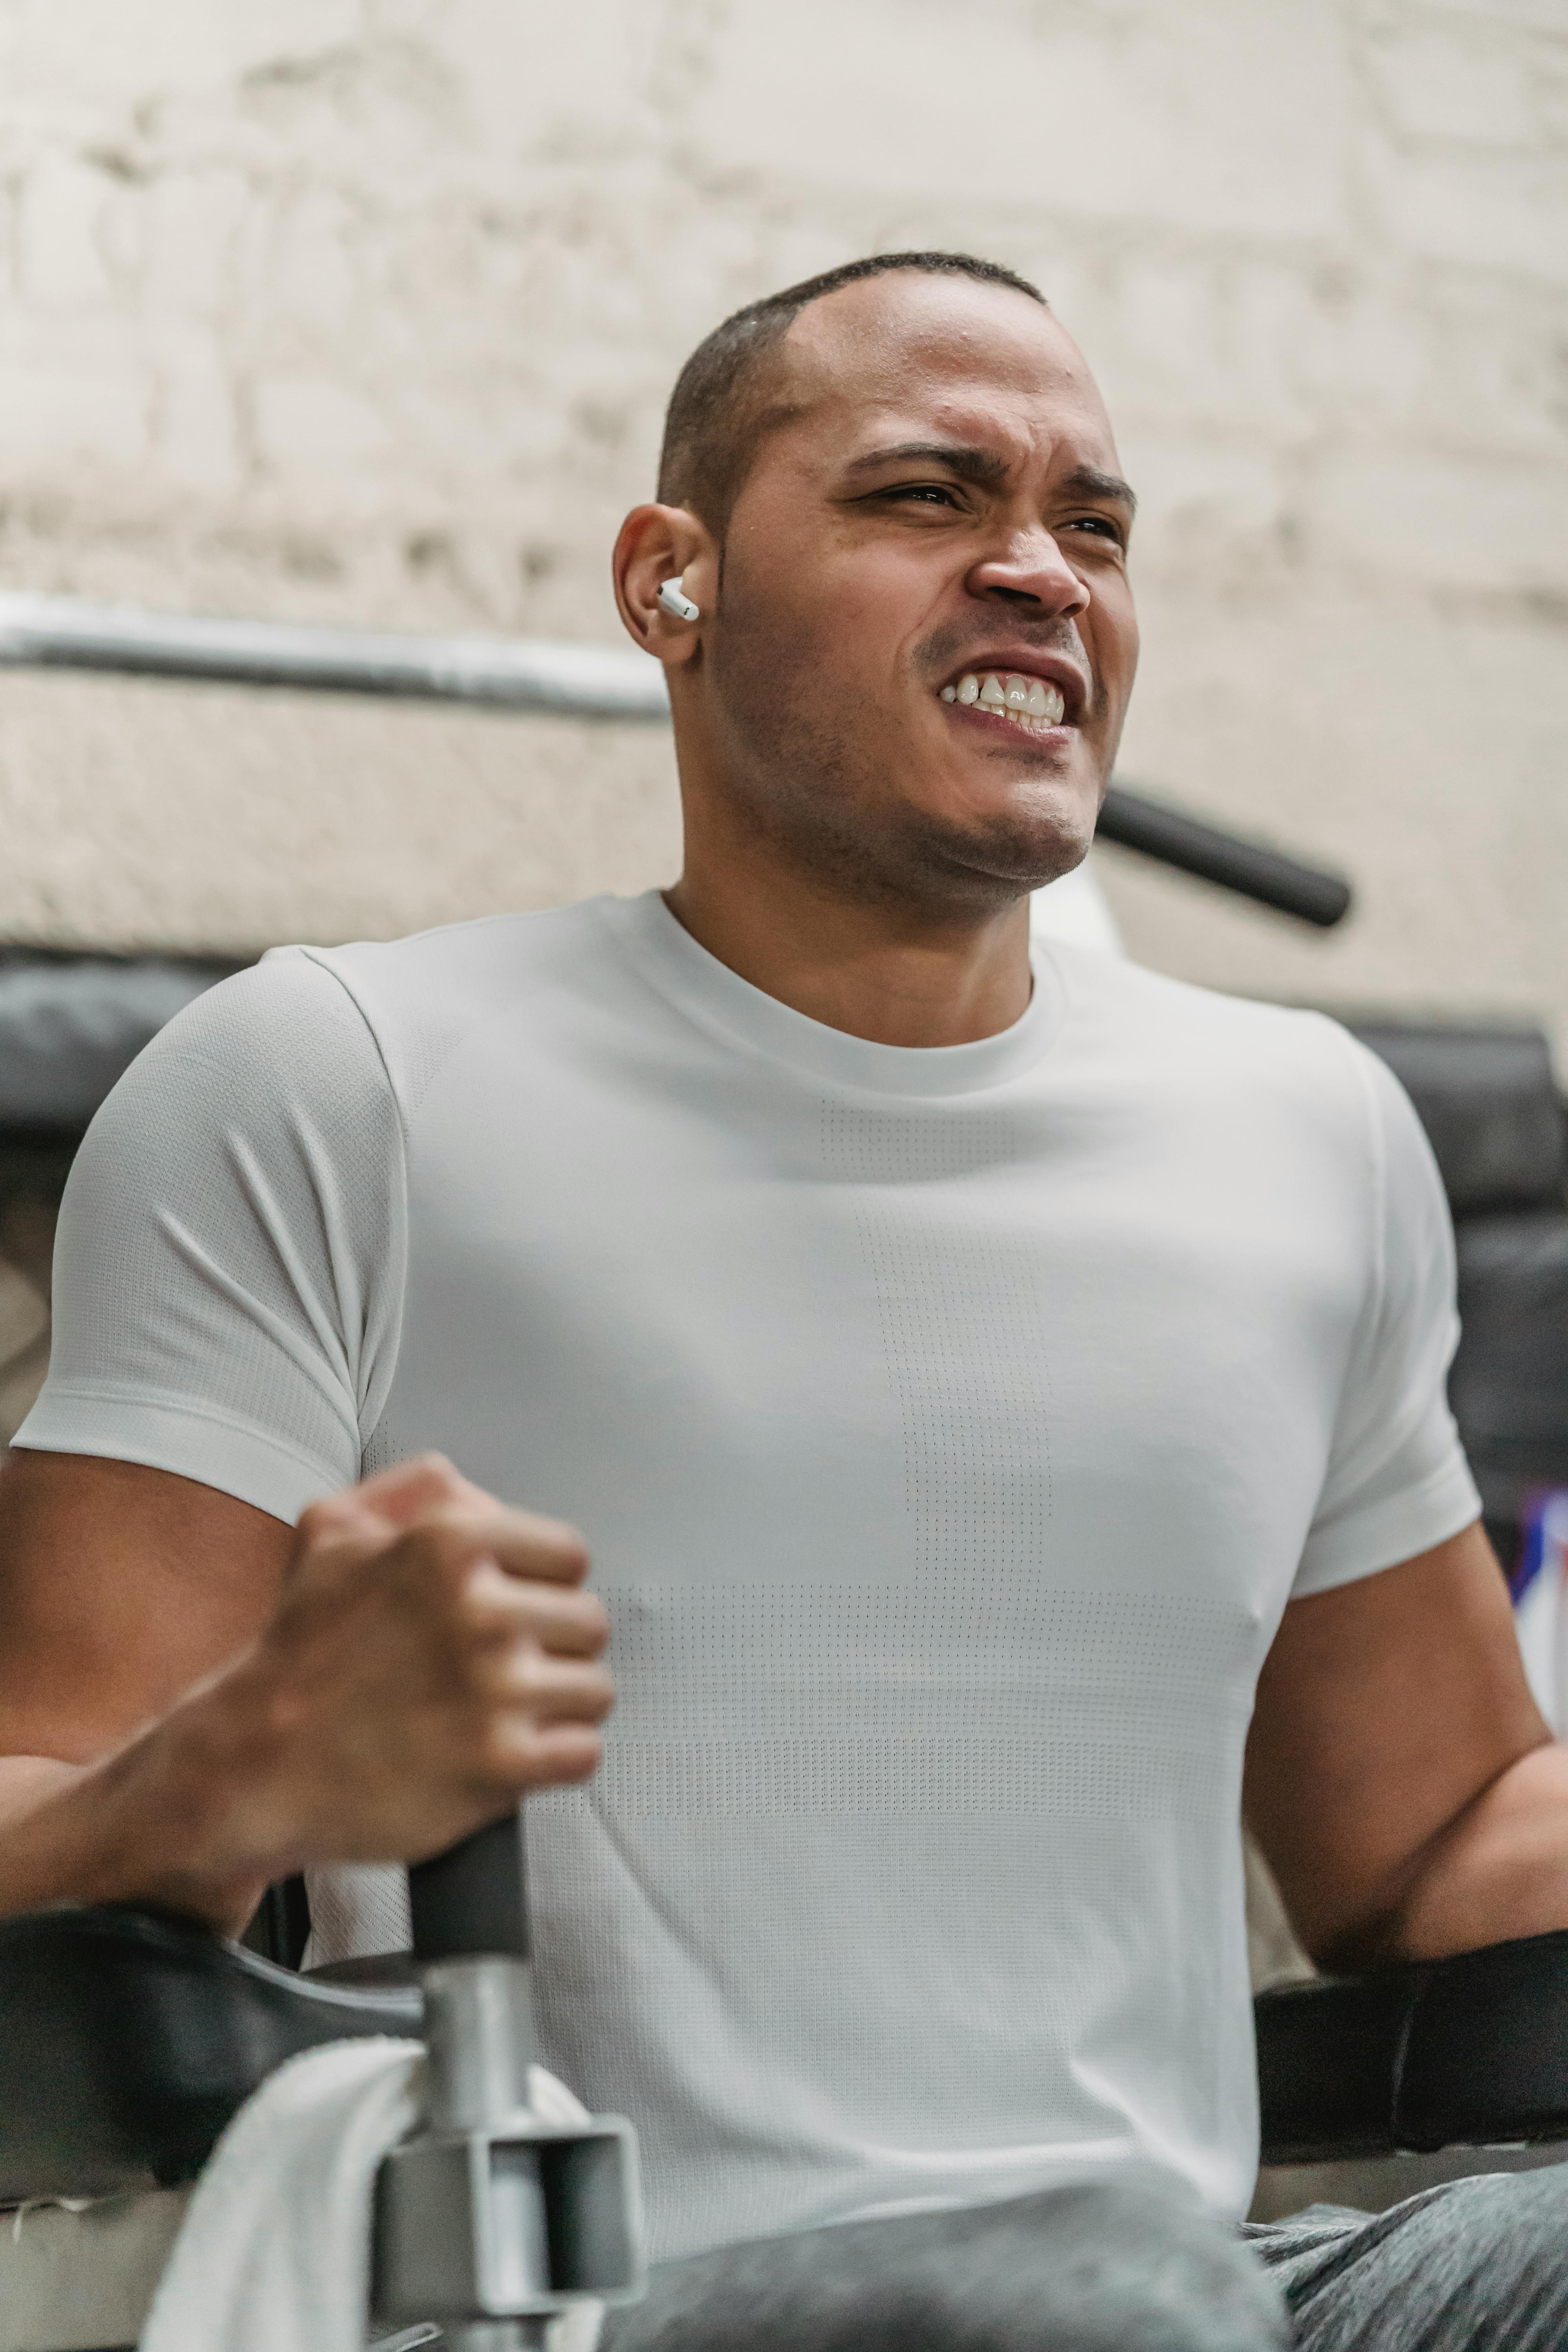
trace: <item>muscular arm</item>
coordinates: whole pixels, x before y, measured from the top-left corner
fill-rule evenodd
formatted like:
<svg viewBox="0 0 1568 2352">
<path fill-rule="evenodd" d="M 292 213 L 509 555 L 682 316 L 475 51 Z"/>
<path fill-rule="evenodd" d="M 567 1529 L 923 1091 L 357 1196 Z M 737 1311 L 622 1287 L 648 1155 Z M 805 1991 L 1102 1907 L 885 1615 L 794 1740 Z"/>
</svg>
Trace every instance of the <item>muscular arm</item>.
<svg viewBox="0 0 1568 2352">
<path fill-rule="evenodd" d="M 1505 1584 L 1484 1533 L 1476 1526 L 1436 1549 L 1382 1572 L 1289 1605 L 1261 1675 L 1247 1755 L 1245 1809 L 1301 1938 L 1315 1959 L 1331 1968 L 1400 1957 L 1426 1958 L 1568 1926 L 1568 1749 L 1554 1744 L 1526 1685 Z"/>
<path fill-rule="evenodd" d="M 180 1696 L 252 1643 L 271 1615 L 294 1532 L 252 1506 L 175 1475 L 118 1461 L 23 1451 L 9 1454 L 0 1474 L 0 1912 L 65 1899 L 167 1898 L 174 1893 L 176 1831 L 149 1816 L 151 1793 L 115 1755 L 137 1730 L 167 1713 Z"/>
<path fill-rule="evenodd" d="M 495 1505 L 437 1458 L 409 1465 L 307 1511 L 299 1533 L 243 1502 L 180 1476 L 112 1460 L 20 1452 L 0 1472 L 0 1915 L 61 1901 L 153 1900 L 237 1930 L 270 1879 L 323 1861 L 418 1859 L 493 1816 L 527 1787 L 579 1779 L 593 1769 L 612 1689 L 596 1660 L 607 1633 L 601 1605 L 579 1591 L 587 1558 L 573 1531 Z"/>
<path fill-rule="evenodd" d="M 419 1859 L 499 1814 L 527 1787 L 583 1778 L 593 1767 L 611 1688 L 596 1660 L 606 1638 L 603 1609 L 579 1588 L 587 1557 L 573 1531 L 498 1505 L 435 1457 L 352 1488 L 361 1433 L 390 1380 L 403 1287 L 403 1129 L 384 1053 L 342 977 L 299 953 L 272 960 L 205 994 L 159 1034 L 102 1108 L 71 1169 L 57 1242 L 52 1371 L 31 1424 L 45 1448 L 21 1449 L 0 1473 L 0 1911 L 64 1900 L 153 1899 L 234 1927 L 269 1880 L 321 1864 Z M 135 1449 L 154 1437 L 189 1477 L 97 1456 L 94 1439 Z M 343 1486 L 290 1527 L 310 1492 Z M 233 1484 L 272 1513 L 218 1490 Z"/>
</svg>

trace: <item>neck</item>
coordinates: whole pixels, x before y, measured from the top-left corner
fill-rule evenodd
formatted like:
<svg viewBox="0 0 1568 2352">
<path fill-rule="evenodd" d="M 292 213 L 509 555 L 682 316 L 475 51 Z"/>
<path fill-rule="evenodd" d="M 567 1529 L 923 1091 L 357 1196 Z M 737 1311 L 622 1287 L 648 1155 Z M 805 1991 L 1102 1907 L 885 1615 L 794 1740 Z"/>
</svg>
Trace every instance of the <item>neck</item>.
<svg viewBox="0 0 1568 2352">
<path fill-rule="evenodd" d="M 796 866 L 777 845 L 751 835 L 742 844 L 725 839 L 723 830 L 693 825 L 689 810 L 684 870 L 665 900 L 684 929 L 709 952 L 759 990 L 821 1024 L 872 1042 L 904 1047 L 940 1047 L 975 1042 L 1010 1027 L 1026 1010 L 1031 990 L 1026 895 L 999 908 L 946 908 L 897 899 L 855 898 Z"/>
</svg>

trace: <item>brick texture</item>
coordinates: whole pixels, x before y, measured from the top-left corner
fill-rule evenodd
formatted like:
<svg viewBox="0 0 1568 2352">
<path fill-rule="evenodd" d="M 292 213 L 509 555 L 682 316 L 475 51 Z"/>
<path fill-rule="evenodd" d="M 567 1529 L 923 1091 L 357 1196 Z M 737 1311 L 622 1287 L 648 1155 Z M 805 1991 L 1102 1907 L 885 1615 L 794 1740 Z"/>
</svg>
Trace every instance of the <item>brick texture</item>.
<svg viewBox="0 0 1568 2352">
<path fill-rule="evenodd" d="M 1429 6 L 1419 0 L 974 0 L 962 11 L 931 0 L 0 0 L 0 581 L 174 607 L 612 639 L 605 552 L 622 509 L 647 488 L 663 396 L 682 354 L 723 310 L 791 277 L 889 242 L 968 245 L 1037 274 L 1099 367 L 1146 511 L 1137 554 L 1147 655 L 1123 765 L 1132 778 L 1347 866 L 1362 887 L 1358 919 L 1324 940 L 1108 854 L 1105 872 L 1137 952 L 1196 978 L 1322 1000 L 1540 1011 L 1568 1030 L 1561 908 L 1568 824 L 1568 7 L 1560 0 Z M 676 843 L 669 749 L 659 734 L 47 677 L 0 677 L 0 935 L 221 946 L 379 931 L 667 876 Z"/>
</svg>

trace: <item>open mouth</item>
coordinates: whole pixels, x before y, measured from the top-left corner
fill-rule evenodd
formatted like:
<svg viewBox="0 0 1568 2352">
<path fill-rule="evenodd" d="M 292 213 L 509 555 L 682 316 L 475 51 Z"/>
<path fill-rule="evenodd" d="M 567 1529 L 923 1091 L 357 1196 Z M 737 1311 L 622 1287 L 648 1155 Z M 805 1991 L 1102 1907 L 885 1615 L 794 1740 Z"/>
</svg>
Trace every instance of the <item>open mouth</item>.
<svg viewBox="0 0 1568 2352">
<path fill-rule="evenodd" d="M 1060 688 L 1037 676 L 987 671 L 965 674 L 955 683 L 942 688 L 941 698 L 945 702 L 976 707 L 991 715 L 1008 720 L 1028 732 L 1042 733 L 1060 724 L 1067 706 Z"/>
</svg>

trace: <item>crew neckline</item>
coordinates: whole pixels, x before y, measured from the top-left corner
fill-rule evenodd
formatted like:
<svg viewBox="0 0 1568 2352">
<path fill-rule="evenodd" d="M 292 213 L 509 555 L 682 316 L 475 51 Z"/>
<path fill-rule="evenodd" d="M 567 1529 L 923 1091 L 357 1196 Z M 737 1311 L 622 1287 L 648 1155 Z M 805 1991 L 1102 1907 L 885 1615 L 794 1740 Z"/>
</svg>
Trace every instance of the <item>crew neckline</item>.
<svg viewBox="0 0 1568 2352">
<path fill-rule="evenodd" d="M 645 978 L 697 1024 L 820 1081 L 879 1094 L 927 1097 L 955 1096 L 996 1087 L 1031 1069 L 1057 1039 L 1067 1010 L 1067 987 L 1058 961 L 1037 940 L 1030 950 L 1034 981 L 1029 1004 L 1017 1021 L 990 1037 L 942 1048 L 900 1047 L 865 1039 L 816 1021 L 753 986 L 700 945 L 670 911 L 658 888 L 631 898 L 603 898 L 594 909 Z"/>
</svg>

